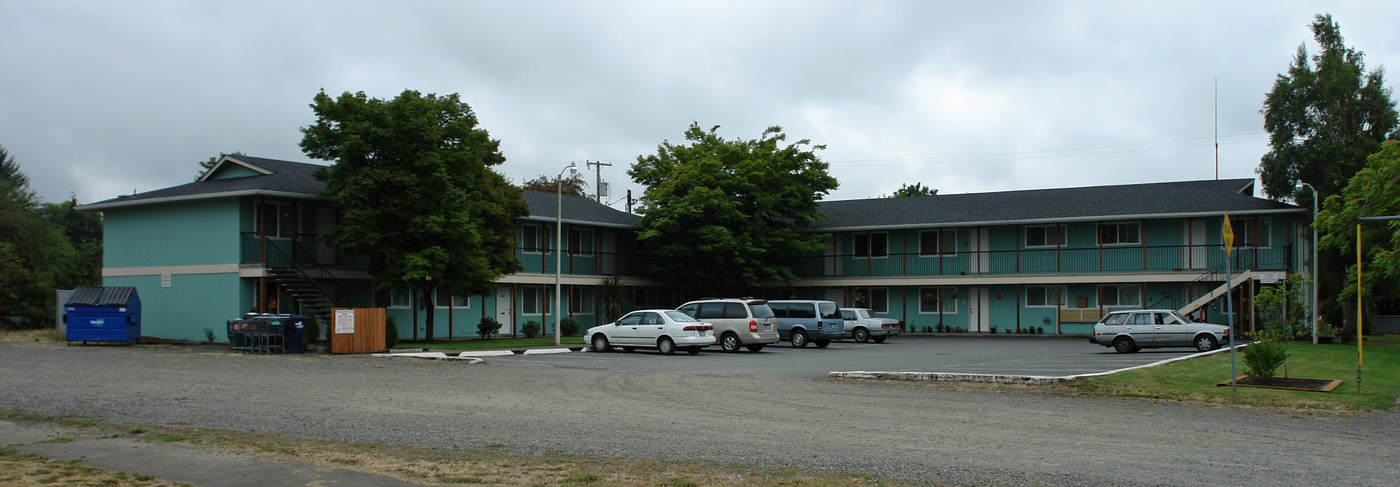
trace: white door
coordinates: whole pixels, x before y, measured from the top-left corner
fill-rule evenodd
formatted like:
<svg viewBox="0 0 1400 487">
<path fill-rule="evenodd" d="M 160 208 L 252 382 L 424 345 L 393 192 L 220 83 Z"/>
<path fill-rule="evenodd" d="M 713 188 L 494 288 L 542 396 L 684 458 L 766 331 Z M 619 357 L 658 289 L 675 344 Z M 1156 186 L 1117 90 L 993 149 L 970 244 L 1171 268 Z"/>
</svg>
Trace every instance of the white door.
<svg viewBox="0 0 1400 487">
<path fill-rule="evenodd" d="M 967 305 L 969 316 L 969 332 L 986 332 L 990 331 L 989 327 L 990 319 L 990 293 L 988 287 L 970 287 L 967 301 Z"/>
<path fill-rule="evenodd" d="M 1188 219 L 1183 225 L 1183 240 L 1188 245 L 1183 250 L 1183 266 L 1187 269 L 1207 269 L 1206 252 L 1207 248 L 1206 237 L 1206 219 Z"/>
<path fill-rule="evenodd" d="M 509 335 L 514 334 L 513 321 L 513 314 L 511 292 L 510 286 L 498 286 L 496 293 L 496 319 L 502 326 L 498 334 L 501 335 Z"/>
<path fill-rule="evenodd" d="M 970 268 L 968 273 L 977 274 L 990 272 L 991 268 L 991 261 L 989 228 L 984 227 L 980 228 L 975 228 L 968 232 L 970 240 L 969 245 L 972 254 L 969 258 Z"/>
</svg>

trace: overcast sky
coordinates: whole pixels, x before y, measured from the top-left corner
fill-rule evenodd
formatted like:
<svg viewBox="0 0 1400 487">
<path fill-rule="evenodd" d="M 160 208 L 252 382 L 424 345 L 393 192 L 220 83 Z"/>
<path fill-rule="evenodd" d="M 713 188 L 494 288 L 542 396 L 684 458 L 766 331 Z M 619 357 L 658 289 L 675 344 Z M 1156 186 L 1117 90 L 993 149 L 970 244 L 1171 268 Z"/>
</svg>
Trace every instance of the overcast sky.
<svg viewBox="0 0 1400 487">
<path fill-rule="evenodd" d="M 781 125 L 791 141 L 811 139 L 841 185 L 826 199 L 860 199 L 891 192 L 904 183 L 922 182 L 944 194 L 1215 178 L 1216 94 L 1218 98 L 1219 178 L 1252 177 L 1267 144 L 1259 111 L 1265 94 L 1301 44 L 1316 52 L 1308 26 L 1316 13 L 1332 12 L 1348 45 L 1364 52 L 1367 66 L 1400 69 L 1400 10 L 1388 2 L 1131 2 L 645 1 L 485 2 L 463 1 L 120 1 L 2 0 L 0 4 L 0 143 L 17 159 L 41 198 L 56 202 L 75 194 L 81 204 L 186 183 L 198 176 L 198 162 L 225 151 L 311 163 L 299 150 L 300 128 L 314 122 L 309 102 L 321 88 L 334 95 L 350 90 L 388 99 L 407 89 L 462 96 L 500 145 L 508 163 L 497 169 L 516 182 L 558 172 L 571 161 L 603 161 L 617 201 L 632 187 L 626 168 L 663 141 L 681 142 L 688 124 L 719 125 L 724 138 L 757 138 L 768 125 Z"/>
</svg>

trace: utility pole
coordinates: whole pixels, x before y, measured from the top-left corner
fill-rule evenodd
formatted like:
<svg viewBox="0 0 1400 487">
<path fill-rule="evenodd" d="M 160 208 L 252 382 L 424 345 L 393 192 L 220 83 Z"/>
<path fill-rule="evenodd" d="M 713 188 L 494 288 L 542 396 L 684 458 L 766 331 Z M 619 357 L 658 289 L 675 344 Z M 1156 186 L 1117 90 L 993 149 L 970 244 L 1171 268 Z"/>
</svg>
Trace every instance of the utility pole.
<svg viewBox="0 0 1400 487">
<path fill-rule="evenodd" d="M 626 207 L 628 215 L 632 213 L 633 199 L 632 194 L 632 190 L 628 188 L 627 193 Z"/>
<path fill-rule="evenodd" d="M 595 196 L 597 202 L 602 203 L 602 195 L 603 191 L 601 181 L 601 167 L 606 166 L 611 167 L 612 163 L 586 161 L 586 166 L 595 168 Z"/>
</svg>

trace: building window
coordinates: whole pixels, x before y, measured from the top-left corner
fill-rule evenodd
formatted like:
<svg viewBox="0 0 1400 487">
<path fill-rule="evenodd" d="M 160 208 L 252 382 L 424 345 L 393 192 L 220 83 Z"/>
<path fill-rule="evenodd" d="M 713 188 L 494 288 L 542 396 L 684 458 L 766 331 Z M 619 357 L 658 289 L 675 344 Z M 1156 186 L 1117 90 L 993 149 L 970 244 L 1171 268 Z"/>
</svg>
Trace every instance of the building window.
<svg viewBox="0 0 1400 487">
<path fill-rule="evenodd" d="M 279 238 L 293 238 L 298 228 L 298 207 L 293 205 L 273 203 L 259 202 L 258 220 L 255 224 L 258 230 L 268 237 Z"/>
<path fill-rule="evenodd" d="M 524 225 L 522 229 L 521 249 L 526 253 L 541 253 L 544 248 L 543 238 L 544 234 L 542 227 L 537 225 Z"/>
<path fill-rule="evenodd" d="M 389 307 L 394 308 L 408 308 L 410 305 L 410 297 L 408 291 L 392 291 L 390 294 L 390 300 Z"/>
<path fill-rule="evenodd" d="M 569 309 L 571 314 L 590 315 L 594 313 L 594 290 L 590 287 L 575 286 L 570 289 Z"/>
<path fill-rule="evenodd" d="M 441 309 L 445 309 L 449 308 L 449 302 L 451 308 L 460 309 L 469 309 L 470 302 L 467 296 L 452 295 L 449 291 L 444 288 L 438 288 L 435 292 L 435 296 L 434 307 Z"/>
<path fill-rule="evenodd" d="M 574 255 L 585 254 L 594 254 L 594 231 L 590 229 L 571 229 L 569 232 L 569 252 Z"/>
<path fill-rule="evenodd" d="M 1026 307 L 1056 307 L 1064 304 L 1061 300 L 1058 286 L 1026 286 L 1024 289 Z"/>
<path fill-rule="evenodd" d="M 549 293 L 544 287 L 532 286 L 525 286 L 520 288 L 522 300 L 521 311 L 523 315 L 538 315 L 547 314 L 549 311 L 550 298 Z"/>
<path fill-rule="evenodd" d="M 1064 225 L 1044 225 L 1042 226 L 1029 226 L 1025 228 L 1025 246 L 1029 248 L 1036 247 L 1057 247 L 1065 245 L 1066 241 L 1066 229 Z"/>
<path fill-rule="evenodd" d="M 919 255 L 924 256 L 956 255 L 956 229 L 944 229 L 942 230 L 936 230 L 922 231 L 919 233 L 920 243 Z"/>
<path fill-rule="evenodd" d="M 956 289 L 951 287 L 925 287 L 919 288 L 920 298 L 920 314 L 955 314 L 957 309 L 957 304 L 955 294 Z"/>
<path fill-rule="evenodd" d="M 1136 284 L 1120 285 L 1111 285 L 1105 284 L 1100 286 L 1100 306 L 1140 306 L 1141 286 Z"/>
<path fill-rule="evenodd" d="M 855 234 L 853 239 L 855 256 L 865 258 L 882 258 L 888 256 L 888 237 L 887 233 L 880 232 L 878 233 L 865 233 Z"/>
<path fill-rule="evenodd" d="M 854 307 L 861 308 L 868 308 L 877 313 L 888 313 L 888 290 L 885 288 L 852 288 L 849 290 L 850 300 Z"/>
<path fill-rule="evenodd" d="M 1099 241 L 1100 245 L 1120 245 L 1137 244 L 1141 242 L 1141 227 L 1139 223 L 1134 222 L 1130 223 L 1104 223 L 1099 226 Z"/>
<path fill-rule="evenodd" d="M 1231 218 L 1231 225 L 1234 235 L 1234 247 L 1239 248 L 1244 247 L 1271 248 L 1271 227 L 1269 219 L 1247 219 Z"/>
</svg>

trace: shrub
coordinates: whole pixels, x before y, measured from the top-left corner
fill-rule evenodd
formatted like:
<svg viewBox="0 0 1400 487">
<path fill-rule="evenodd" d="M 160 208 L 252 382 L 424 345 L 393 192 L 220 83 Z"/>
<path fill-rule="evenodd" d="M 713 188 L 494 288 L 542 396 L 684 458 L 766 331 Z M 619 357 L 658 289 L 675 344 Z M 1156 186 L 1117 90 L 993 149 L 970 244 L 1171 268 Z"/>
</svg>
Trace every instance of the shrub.
<svg viewBox="0 0 1400 487">
<path fill-rule="evenodd" d="M 488 339 L 491 335 L 497 333 L 502 326 L 503 325 L 490 317 L 483 317 L 478 325 L 477 324 L 478 333 L 481 339 Z"/>
<path fill-rule="evenodd" d="M 941 333 L 943 333 L 945 329 L 944 325 L 940 323 L 941 324 L 936 325 L 935 328 L 936 332 Z"/>
<path fill-rule="evenodd" d="M 320 329 L 318 319 L 313 316 L 307 323 L 307 325 L 304 330 L 303 339 L 305 344 L 312 344 L 320 338 Z"/>
<path fill-rule="evenodd" d="M 385 343 L 387 348 L 393 348 L 397 346 L 399 342 L 399 333 L 397 327 L 395 318 L 391 315 L 387 315 L 385 323 L 385 332 L 386 336 Z"/>
<path fill-rule="evenodd" d="M 1276 369 L 1287 361 L 1287 345 L 1268 337 L 1257 337 L 1258 341 L 1243 348 L 1244 361 L 1249 375 L 1266 379 L 1274 377 Z"/>
<path fill-rule="evenodd" d="M 996 326 L 990 326 L 990 333 L 994 334 L 998 332 L 998 327 Z"/>
<path fill-rule="evenodd" d="M 530 321 L 521 326 L 521 332 L 524 333 L 527 338 L 533 338 L 539 335 L 541 330 L 541 324 L 535 321 Z"/>
<path fill-rule="evenodd" d="M 578 334 L 579 329 L 581 325 L 578 321 L 572 318 L 562 318 L 560 322 L 560 330 L 563 335 L 570 336 Z"/>
<path fill-rule="evenodd" d="M 1043 334 L 1044 332 L 1044 328 L 1042 327 L 1036 327 L 1036 333 L 1039 334 Z"/>
<path fill-rule="evenodd" d="M 204 328 L 203 331 L 205 335 L 206 342 L 214 342 L 214 331 L 209 328 Z"/>
</svg>

